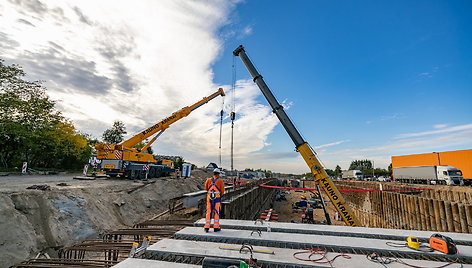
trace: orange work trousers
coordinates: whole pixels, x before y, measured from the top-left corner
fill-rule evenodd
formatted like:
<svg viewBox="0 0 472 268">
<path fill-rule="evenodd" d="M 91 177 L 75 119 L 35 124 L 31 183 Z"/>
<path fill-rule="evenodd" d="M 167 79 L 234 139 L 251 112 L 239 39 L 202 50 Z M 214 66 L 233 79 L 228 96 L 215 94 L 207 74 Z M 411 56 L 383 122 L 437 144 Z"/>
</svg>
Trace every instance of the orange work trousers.
<svg viewBox="0 0 472 268">
<path fill-rule="evenodd" d="M 214 201 L 208 198 L 207 199 L 206 215 L 204 228 L 210 228 L 211 224 L 211 219 L 213 218 L 214 219 L 213 228 L 220 228 L 220 224 L 219 223 L 221 203 L 220 201 Z"/>
</svg>

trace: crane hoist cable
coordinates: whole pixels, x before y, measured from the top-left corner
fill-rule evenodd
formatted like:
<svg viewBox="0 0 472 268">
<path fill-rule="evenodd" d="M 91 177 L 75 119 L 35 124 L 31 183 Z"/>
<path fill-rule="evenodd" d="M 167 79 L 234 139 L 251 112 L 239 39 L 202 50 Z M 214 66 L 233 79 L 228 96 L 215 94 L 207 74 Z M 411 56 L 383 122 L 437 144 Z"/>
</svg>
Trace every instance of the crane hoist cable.
<svg viewBox="0 0 472 268">
<path fill-rule="evenodd" d="M 231 123 L 231 171 L 235 170 L 234 169 L 234 122 L 236 114 L 235 111 L 235 99 L 236 79 L 236 68 L 235 66 L 236 62 L 235 57 L 233 57 L 232 72 L 232 80 L 231 101 L 231 111 L 230 115 Z"/>
<path fill-rule="evenodd" d="M 223 124 L 224 106 L 224 98 L 222 98 L 222 107 L 220 113 L 220 123 L 219 140 L 219 166 L 221 169 L 222 165 L 222 128 Z"/>
</svg>

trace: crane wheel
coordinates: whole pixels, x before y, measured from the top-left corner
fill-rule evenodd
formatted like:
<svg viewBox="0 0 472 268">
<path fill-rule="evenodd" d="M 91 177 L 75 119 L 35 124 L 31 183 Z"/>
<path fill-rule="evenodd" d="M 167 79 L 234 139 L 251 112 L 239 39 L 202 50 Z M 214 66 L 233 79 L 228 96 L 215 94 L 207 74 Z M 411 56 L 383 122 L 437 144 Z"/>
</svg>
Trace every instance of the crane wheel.
<svg viewBox="0 0 472 268">
<path fill-rule="evenodd" d="M 151 167 L 149 171 L 148 177 L 151 178 L 155 178 L 156 176 L 156 168 Z"/>
<path fill-rule="evenodd" d="M 130 173 L 130 179 L 135 180 L 138 178 L 139 172 L 138 170 L 131 170 Z"/>
<path fill-rule="evenodd" d="M 143 170 L 139 172 L 139 179 L 144 180 L 146 177 L 146 171 Z M 149 176 L 148 177 L 149 179 Z"/>
</svg>

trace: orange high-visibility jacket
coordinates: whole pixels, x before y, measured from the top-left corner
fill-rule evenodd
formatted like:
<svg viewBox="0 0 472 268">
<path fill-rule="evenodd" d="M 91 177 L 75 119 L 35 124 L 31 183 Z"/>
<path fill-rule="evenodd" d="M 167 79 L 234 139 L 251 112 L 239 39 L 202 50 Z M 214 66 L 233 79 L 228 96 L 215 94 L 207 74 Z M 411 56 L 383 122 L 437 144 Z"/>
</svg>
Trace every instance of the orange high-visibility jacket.
<svg viewBox="0 0 472 268">
<path fill-rule="evenodd" d="M 219 189 L 220 191 L 220 195 L 221 197 L 224 193 L 225 189 L 224 183 L 221 178 L 218 178 L 216 181 L 216 185 Z M 204 188 L 207 192 L 209 189 L 212 184 L 212 178 L 208 178 L 205 183 L 205 184 Z"/>
</svg>

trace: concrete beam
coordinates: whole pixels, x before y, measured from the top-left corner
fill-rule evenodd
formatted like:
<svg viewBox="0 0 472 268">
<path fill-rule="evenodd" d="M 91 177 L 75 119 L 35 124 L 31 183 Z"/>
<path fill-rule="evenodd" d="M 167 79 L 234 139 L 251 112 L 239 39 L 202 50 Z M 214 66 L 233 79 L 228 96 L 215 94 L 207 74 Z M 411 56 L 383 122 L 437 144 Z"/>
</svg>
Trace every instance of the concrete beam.
<svg viewBox="0 0 472 268">
<path fill-rule="evenodd" d="M 199 256 L 202 258 L 206 257 L 225 258 L 237 260 L 244 260 L 250 257 L 249 252 L 240 252 L 236 250 L 227 250 L 219 248 L 221 247 L 229 247 L 240 248 L 242 245 L 234 244 L 189 241 L 169 239 L 164 239 L 148 247 L 146 252 L 146 256 L 152 258 L 153 256 L 158 258 L 161 256 Z M 253 257 L 258 260 L 258 264 L 267 267 L 296 267 L 300 268 L 311 267 L 326 267 L 330 265 L 322 262 L 327 260 L 322 260 L 318 263 L 299 260 L 294 257 L 294 254 L 302 250 L 292 249 L 256 246 L 254 248 L 258 250 L 273 251 L 275 254 L 254 253 Z M 379 264 L 371 262 L 363 255 L 349 254 L 349 259 L 345 258 L 341 256 L 336 259 L 333 264 L 336 267 L 362 267 L 366 268 L 373 267 L 379 267 Z M 420 260 L 403 260 L 409 264 L 418 266 L 437 267 L 448 264 L 444 262 L 436 262 Z M 405 265 L 398 263 L 391 263 L 387 267 L 405 267 Z M 339 254 L 330 252 L 325 256 L 329 259 L 332 259 Z M 297 255 L 300 258 L 308 258 L 309 253 Z M 317 259 L 321 255 L 314 255 L 311 259 Z"/>
<path fill-rule="evenodd" d="M 198 205 L 199 201 L 205 198 L 208 192 L 204 190 L 200 190 L 202 191 L 199 191 L 188 193 L 182 195 L 183 203 L 183 207 L 186 208 L 194 207 Z M 230 194 L 232 191 L 233 187 L 231 186 L 225 186 L 225 190 L 226 194 Z"/>
<path fill-rule="evenodd" d="M 259 246 L 273 246 L 283 248 L 319 248 L 326 249 L 330 251 L 351 253 L 354 252 L 365 254 L 377 252 L 387 256 L 401 256 L 411 258 L 439 258 L 439 260 L 450 259 L 455 259 L 454 255 L 447 255 L 436 252 L 421 252 L 410 249 L 406 247 L 398 248 L 389 246 L 385 243 L 389 240 L 357 237 L 335 236 L 293 233 L 271 232 L 262 232 L 261 236 L 254 232 L 251 236 L 251 231 L 241 230 L 224 229 L 217 233 L 205 233 L 203 228 L 195 227 L 188 227 L 181 230 L 174 235 L 175 239 L 215 242 L 221 242 L 239 244 L 246 243 Z M 465 246 L 459 245 L 457 247 L 460 253 L 460 259 L 472 264 L 472 246 Z M 399 242 L 390 240 L 392 242 Z"/>
<path fill-rule="evenodd" d="M 407 237 L 411 236 L 416 237 L 425 242 L 428 241 L 431 235 L 439 232 L 412 230 L 392 229 L 376 228 L 356 227 L 344 226 L 309 224 L 299 224 L 280 222 L 270 222 L 271 231 L 275 232 L 308 234 L 336 236 L 357 237 L 391 240 L 396 240 L 405 241 Z M 256 230 L 267 231 L 267 222 L 261 223 L 259 220 L 256 224 L 252 221 L 225 219 L 220 219 L 220 225 L 222 229 Z M 441 232 L 441 234 L 451 238 L 459 245 L 467 245 L 472 246 L 472 234 Z M 201 219 L 194 223 L 198 227 L 203 227 L 204 223 L 204 219 Z"/>
<path fill-rule="evenodd" d="M 196 268 L 200 267 L 201 268 L 201 265 L 184 264 L 180 263 L 174 263 L 162 261 L 142 259 L 129 258 L 111 267 L 116 268 L 166 268 L 170 267 L 177 268 Z"/>
</svg>

